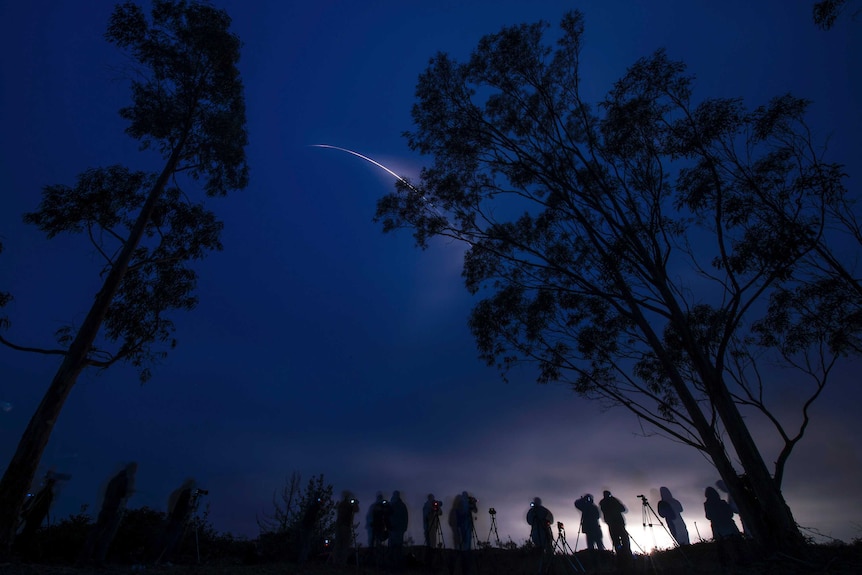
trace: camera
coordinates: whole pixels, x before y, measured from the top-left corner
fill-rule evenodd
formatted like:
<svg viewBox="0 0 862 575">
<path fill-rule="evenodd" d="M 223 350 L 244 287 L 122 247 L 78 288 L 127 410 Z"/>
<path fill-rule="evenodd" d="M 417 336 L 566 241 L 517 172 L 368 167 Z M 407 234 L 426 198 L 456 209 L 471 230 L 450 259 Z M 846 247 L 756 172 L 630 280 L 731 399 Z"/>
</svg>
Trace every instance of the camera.
<svg viewBox="0 0 862 575">
<path fill-rule="evenodd" d="M 469 496 L 468 495 L 468 500 L 470 504 L 471 505 L 475 505 L 477 504 L 477 500 L 475 497 Z"/>
<path fill-rule="evenodd" d="M 558 521 L 557 524 L 557 528 L 561 530 L 564 529 L 564 525 L 563 523 Z"/>
<path fill-rule="evenodd" d="M 496 514 L 496 510 L 492 507 L 493 508 L 489 508 L 489 513 L 490 515 L 494 515 Z"/>
<path fill-rule="evenodd" d="M 535 506 L 535 502 L 530 501 L 532 502 L 530 502 L 530 507 L 534 507 Z"/>
<path fill-rule="evenodd" d="M 358 500 L 354 498 L 355 499 L 350 499 L 350 504 L 358 504 Z"/>
<path fill-rule="evenodd" d="M 639 498 L 644 502 L 646 502 L 647 498 L 642 494 L 637 496 Z"/>
<path fill-rule="evenodd" d="M 435 510 L 440 510 L 440 509 L 442 506 L 442 501 L 438 500 L 434 500 L 432 503 L 432 508 Z"/>
</svg>

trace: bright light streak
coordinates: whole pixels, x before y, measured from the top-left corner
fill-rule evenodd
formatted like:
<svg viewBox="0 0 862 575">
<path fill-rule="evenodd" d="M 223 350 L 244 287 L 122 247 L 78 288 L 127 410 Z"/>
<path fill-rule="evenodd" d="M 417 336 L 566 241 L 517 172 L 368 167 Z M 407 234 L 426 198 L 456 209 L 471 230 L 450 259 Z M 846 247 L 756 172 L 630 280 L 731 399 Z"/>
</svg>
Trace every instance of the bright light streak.
<svg viewBox="0 0 862 575">
<path fill-rule="evenodd" d="M 405 179 L 395 172 L 384 165 L 371 158 L 360 153 L 352 150 L 336 146 L 324 144 L 317 144 L 310 146 L 321 148 L 339 150 L 351 154 L 364 160 L 384 170 L 415 191 L 415 188 L 411 185 Z"/>
<path fill-rule="evenodd" d="M 341 147 L 325 144 L 316 144 L 310 146 L 320 148 L 338 150 L 355 156 L 370 163 L 375 166 L 387 172 L 401 182 L 408 188 L 422 199 L 427 207 L 446 222 L 447 219 L 426 197 L 422 192 L 397 173 L 381 163 L 356 151 Z M 474 244 L 471 241 L 457 232 L 453 231 L 453 236 L 471 246 Z"/>
</svg>

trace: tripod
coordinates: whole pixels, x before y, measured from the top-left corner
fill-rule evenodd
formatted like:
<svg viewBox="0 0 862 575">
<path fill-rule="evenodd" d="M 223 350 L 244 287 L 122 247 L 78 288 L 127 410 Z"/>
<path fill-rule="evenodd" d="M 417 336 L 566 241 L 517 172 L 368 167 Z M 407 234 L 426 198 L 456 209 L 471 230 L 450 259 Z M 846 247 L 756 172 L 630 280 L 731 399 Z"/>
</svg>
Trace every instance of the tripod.
<svg viewBox="0 0 862 575">
<path fill-rule="evenodd" d="M 210 493 L 206 490 L 194 488 L 188 496 L 188 508 L 177 516 L 170 517 L 163 539 L 165 544 L 155 562 L 156 565 L 160 564 L 163 558 L 169 559 L 178 546 L 182 544 L 190 525 L 194 528 L 195 546 L 197 563 L 200 564 L 200 552 L 198 528 L 202 521 L 198 515 L 198 510 L 201 496 Z"/>
<path fill-rule="evenodd" d="M 566 539 L 564 524 L 561 522 L 557 522 L 558 535 L 553 548 L 555 555 L 557 551 L 566 558 L 566 560 L 573 570 L 580 573 L 586 573 L 585 569 L 577 557 L 574 551 L 568 543 Z"/>
<path fill-rule="evenodd" d="M 472 536 L 471 545 L 471 549 L 480 549 L 480 542 L 478 536 L 476 532 L 473 514 L 474 509 L 471 509 L 469 513 L 470 522 L 471 538 Z"/>
<path fill-rule="evenodd" d="M 496 510 L 493 508 L 489 508 L 489 513 L 491 520 L 491 524 L 487 540 L 490 547 L 491 535 L 492 531 L 495 537 L 496 546 L 501 549 L 502 545 L 498 534 L 496 518 Z"/>
<path fill-rule="evenodd" d="M 195 489 L 192 495 L 191 511 L 189 515 L 191 519 L 190 522 L 193 526 L 194 531 L 196 555 L 197 564 L 201 563 L 199 539 L 199 526 L 202 522 L 201 518 L 199 517 L 198 512 L 201 495 L 209 494 L 207 490 Z"/>
<path fill-rule="evenodd" d="M 436 504 L 428 516 L 428 523 L 425 527 L 425 561 L 432 569 L 436 563 L 443 563 L 445 552 L 442 550 L 447 546 L 443 539 L 443 528 L 440 524 L 440 507 Z"/>
<path fill-rule="evenodd" d="M 660 517 L 652 507 L 647 499 L 644 495 L 638 495 L 642 502 L 642 523 L 645 530 L 648 525 L 652 530 L 653 526 L 652 518 L 655 518 L 671 539 L 676 547 L 680 546 Z"/>
<path fill-rule="evenodd" d="M 644 495 L 638 495 L 642 502 L 642 520 L 645 529 L 648 525 L 652 530 L 653 524 L 650 518 L 654 517 L 670 537 L 674 545 L 689 565 L 692 565 L 685 553 L 682 553 L 682 547 L 668 528 L 662 521 L 659 516 L 651 506 Z"/>
<path fill-rule="evenodd" d="M 439 548 L 445 548 L 445 543 L 443 537 L 442 527 L 440 521 L 439 507 L 435 506 L 432 511 L 428 516 L 428 524 L 425 530 L 425 545 L 428 549 Z M 434 541 L 434 545 L 432 545 L 432 540 Z"/>
</svg>

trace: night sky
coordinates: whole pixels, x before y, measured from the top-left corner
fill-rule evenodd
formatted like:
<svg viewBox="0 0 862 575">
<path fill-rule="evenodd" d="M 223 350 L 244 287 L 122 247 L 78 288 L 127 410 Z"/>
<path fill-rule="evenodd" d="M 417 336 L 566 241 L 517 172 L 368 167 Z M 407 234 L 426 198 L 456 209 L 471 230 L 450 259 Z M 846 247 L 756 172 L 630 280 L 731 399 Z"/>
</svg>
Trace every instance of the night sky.
<svg viewBox="0 0 862 575">
<path fill-rule="evenodd" d="M 137 491 L 129 504 L 165 510 L 168 494 L 189 475 L 209 491 L 210 517 L 218 530 L 256 537 L 256 516 L 269 511 L 273 494 L 294 470 L 306 479 L 321 472 L 337 491 L 350 488 L 360 500 L 362 518 L 377 491 L 400 490 L 411 511 L 410 533 L 421 542 L 420 507 L 430 491 L 447 504 L 464 489 L 479 499 L 478 536 L 487 538 L 490 506 L 497 508 L 500 538 L 521 543 L 530 533 L 524 518 L 531 498 L 540 496 L 574 541 L 579 514 L 572 505 L 577 496 L 609 489 L 629 507 L 628 529 L 639 546 L 669 545 L 663 531 L 642 527 L 640 493 L 656 505 L 659 486 L 667 486 L 682 503 L 691 537 L 712 535 L 703 514 L 703 490 L 719 477 L 698 451 L 649 434 L 630 414 L 583 400 L 563 386 L 538 386 L 529 368 L 512 373 L 508 384 L 480 361 L 466 322 L 473 301 L 459 276 L 464 245 L 437 241 L 425 252 L 416 249 L 408 232 L 384 235 L 372 220 L 376 201 L 394 186 L 394 177 L 351 155 L 310 145 L 327 144 L 358 150 L 405 176 L 417 176 L 424 159 L 409 151 L 401 132 L 410 130 L 416 80 L 434 54 L 442 50 L 463 61 L 482 36 L 507 25 L 544 20 L 556 26 L 565 11 L 579 7 L 587 18 L 582 77 L 597 102 L 635 60 L 663 47 L 697 76 L 695 97 L 742 97 L 752 108 L 786 92 L 813 100 L 809 121 L 820 141 L 829 140 L 828 159 L 846 164 L 851 192 L 858 195 L 862 152 L 862 21 L 845 18 L 827 33 L 812 24 L 810 1 L 570 1 L 474 0 L 327 2 L 221 0 L 244 44 L 240 66 L 246 90 L 251 178 L 249 189 L 210 203 L 224 221 L 223 248 L 198 265 L 200 303 L 193 312 L 175 314 L 179 344 L 143 387 L 130 367 L 86 371 L 70 395 L 39 468 L 72 474 L 54 506 L 55 518 L 98 503 L 98 489 L 125 461 L 138 460 Z M 123 163 L 136 170 L 161 166 L 156 157 L 139 151 L 116 111 L 130 102 L 122 55 L 102 37 L 114 3 L 106 0 L 1 2 L 0 162 L 0 288 L 16 297 L 5 310 L 13 326 L 4 336 L 22 345 L 53 347 L 53 332 L 66 323 L 80 324 L 100 284 L 98 258 L 84 238 L 62 236 L 50 241 L 21 217 L 38 206 L 43 185 L 72 183 L 85 168 Z M 862 471 L 859 360 L 847 360 L 813 411 L 814 423 L 788 465 L 784 493 L 800 525 L 846 541 L 862 536 L 858 512 Z M 23 429 L 58 366 L 57 358 L 0 349 L 0 470 L 5 468 Z M 768 464 L 777 454 L 775 437 L 761 434 Z M 777 394 L 790 410 L 799 390 L 792 387 Z M 787 385 L 780 370 L 767 375 L 777 385 Z"/>
</svg>

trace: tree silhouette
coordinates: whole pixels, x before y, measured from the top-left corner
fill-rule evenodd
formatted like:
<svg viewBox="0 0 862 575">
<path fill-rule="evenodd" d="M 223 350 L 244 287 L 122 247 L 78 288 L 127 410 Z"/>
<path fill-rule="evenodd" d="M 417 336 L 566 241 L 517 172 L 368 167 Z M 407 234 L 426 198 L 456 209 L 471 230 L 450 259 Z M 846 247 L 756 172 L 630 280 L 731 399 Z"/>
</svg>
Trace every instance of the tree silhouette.
<svg viewBox="0 0 862 575">
<path fill-rule="evenodd" d="M 303 544 L 307 547 L 306 552 L 313 550 L 322 551 L 326 540 L 332 538 L 335 530 L 335 516 L 336 504 L 333 498 L 333 486 L 325 481 L 323 473 L 310 477 L 303 491 L 301 484 L 301 476 L 299 472 L 293 472 L 278 495 L 273 494 L 273 509 L 271 513 L 265 513 L 257 519 L 264 554 L 270 558 L 289 559 L 294 560 L 302 554 Z"/>
<path fill-rule="evenodd" d="M 420 77 L 413 112 L 415 131 L 405 134 L 412 149 L 433 157 L 433 165 L 422 170 L 419 186 L 404 181 L 378 202 L 377 217 L 386 232 L 408 226 L 423 249 L 434 235 L 455 238 L 468 244 L 462 271 L 469 291 L 482 297 L 471 312 L 470 325 L 483 359 L 505 373 L 520 362 L 538 366 L 538 382 L 565 382 L 586 397 L 627 408 L 659 433 L 706 453 L 728 487 L 754 537 L 768 548 L 796 552 L 803 540 L 780 489 L 785 463 L 807 428 L 811 403 L 822 393 L 837 358 L 857 339 L 862 298 L 853 289 L 854 279 L 831 247 L 855 231 L 840 166 L 824 162 L 803 120 L 808 102 L 786 95 L 750 111 L 738 99 L 716 98 L 692 103 L 692 78 L 661 50 L 635 63 L 597 106 L 583 100 L 579 70 L 584 18 L 577 11 L 564 17 L 555 49 L 544 44 L 545 23 L 510 27 L 483 38 L 466 64 L 439 53 Z M 793 428 L 779 420 L 776 401 L 784 379 L 762 372 L 761 364 L 776 361 L 811 382 L 802 405 L 802 423 Z M 772 474 L 744 417 L 758 413 L 785 439 Z M 817 310 L 832 310 L 813 325 L 806 322 Z M 839 314 L 856 310 L 856 320 Z M 820 300 L 806 300 L 814 289 Z"/>
<path fill-rule="evenodd" d="M 815 2 L 812 8 L 813 19 L 815 24 L 823 30 L 828 30 L 832 28 L 840 15 L 848 8 L 851 0 L 820 0 Z M 858 10 L 852 14 L 854 18 L 859 14 Z"/>
<path fill-rule="evenodd" d="M 237 67 L 241 42 L 230 30 L 231 17 L 205 3 L 180 0 L 154 0 L 150 22 L 141 8 L 130 1 L 117 6 L 110 19 L 105 39 L 127 52 L 135 63 L 131 84 L 132 104 L 119 112 L 129 123 L 125 132 L 162 156 L 164 164 L 160 173 L 136 172 L 122 166 L 87 169 L 72 187 L 57 185 L 45 187 L 40 208 L 24 217 L 52 237 L 64 232 L 86 233 L 104 262 L 104 282 L 81 326 L 58 331 L 59 348 L 51 349 L 21 346 L 0 337 L 3 344 L 19 350 L 61 356 L 61 365 L 31 419 L 0 482 L 0 553 L 7 551 L 15 532 L 19 511 L 60 411 L 80 373 L 89 366 L 105 368 L 123 360 L 139 368 L 142 382 L 149 378 L 148 364 L 175 345 L 169 310 L 194 308 L 196 276 L 189 264 L 220 248 L 219 235 L 222 225 L 203 204 L 193 202 L 179 185 L 199 183 L 209 198 L 247 187 L 248 171 L 244 155 L 247 138 L 243 88 Z"/>
</svg>

